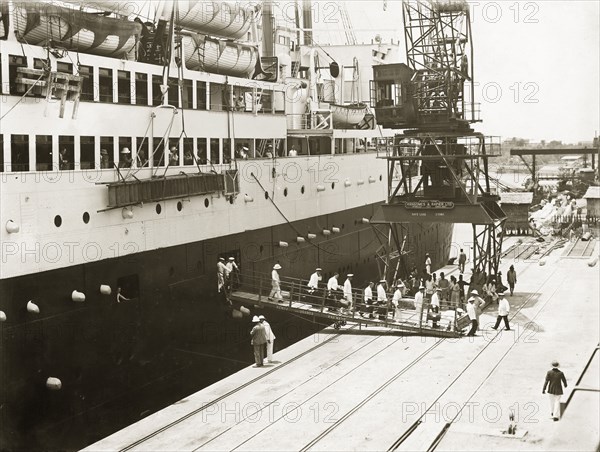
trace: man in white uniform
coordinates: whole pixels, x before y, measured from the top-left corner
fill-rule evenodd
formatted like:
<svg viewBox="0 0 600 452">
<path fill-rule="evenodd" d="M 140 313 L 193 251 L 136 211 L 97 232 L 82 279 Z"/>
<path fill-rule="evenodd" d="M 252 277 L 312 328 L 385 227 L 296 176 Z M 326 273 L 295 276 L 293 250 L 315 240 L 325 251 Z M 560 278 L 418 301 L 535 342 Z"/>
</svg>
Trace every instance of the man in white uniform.
<svg viewBox="0 0 600 452">
<path fill-rule="evenodd" d="M 397 286 L 392 299 L 392 303 L 395 309 L 395 313 L 393 313 L 393 317 L 400 319 L 400 307 L 401 299 L 403 295 L 404 284 L 400 282 Z"/>
<path fill-rule="evenodd" d="M 440 311 L 440 299 L 442 291 L 443 290 L 439 287 L 438 287 L 432 296 L 431 301 L 432 324 L 434 328 L 437 327 L 437 320 L 436 320 Z"/>
<path fill-rule="evenodd" d="M 282 298 L 280 286 L 280 278 L 278 272 L 282 267 L 278 264 L 275 264 L 272 271 L 272 289 L 268 298 L 269 300 L 273 300 L 274 297 L 278 302 L 282 302 Z"/>
<path fill-rule="evenodd" d="M 381 280 L 377 286 L 377 303 L 379 307 L 379 311 L 380 317 L 385 315 L 386 309 L 388 304 L 388 300 L 386 291 L 385 287 L 387 283 L 386 280 Z"/>
<path fill-rule="evenodd" d="M 307 283 L 308 288 L 308 292 L 309 294 L 313 294 L 317 291 L 319 282 L 322 281 L 322 273 L 321 275 L 322 269 L 320 268 L 316 268 L 315 272 L 311 275 L 308 284 Z"/>
<path fill-rule="evenodd" d="M 354 275 L 352 274 L 348 274 L 346 279 L 344 283 L 343 289 L 344 297 L 347 303 L 348 303 L 347 308 L 350 309 L 352 308 L 352 289 L 351 280 Z"/>
<path fill-rule="evenodd" d="M 229 271 L 228 270 L 225 264 L 225 259 L 221 257 L 218 262 L 217 265 L 217 272 L 218 288 L 218 292 L 221 292 L 225 285 L 225 281 L 228 276 Z"/>
<path fill-rule="evenodd" d="M 475 298 L 471 296 L 468 300 L 467 307 L 467 313 L 471 322 L 471 327 L 467 335 L 468 336 L 475 336 L 478 326 L 477 316 L 475 310 L 475 305 L 474 307 Z"/>
<path fill-rule="evenodd" d="M 336 309 L 338 295 L 341 295 L 341 290 L 340 286 L 338 282 L 339 273 L 335 272 L 333 276 L 328 280 L 327 287 L 327 294 L 329 301 L 329 309 L 332 310 Z"/>
<path fill-rule="evenodd" d="M 365 312 L 370 315 L 368 316 L 371 318 L 373 317 L 372 308 L 371 304 L 373 299 L 372 289 L 374 285 L 374 283 L 369 281 L 369 285 L 364 289 L 364 296 Z M 362 312 L 361 315 L 363 315 Z"/>
<path fill-rule="evenodd" d="M 260 323 L 264 326 L 267 339 L 266 350 L 267 348 L 266 357 L 264 360 L 265 364 L 273 361 L 273 357 L 274 341 L 276 338 L 269 323 L 268 323 L 263 315 L 259 316 Z"/>
<path fill-rule="evenodd" d="M 239 268 L 235 262 L 235 258 L 234 257 L 230 257 L 229 256 L 228 261 L 225 265 L 228 271 L 228 281 L 225 282 L 227 282 L 230 289 L 233 288 L 234 282 L 237 283 L 237 279 L 239 271 Z M 235 269 L 235 274 L 234 272 Z"/>
<path fill-rule="evenodd" d="M 421 324 L 421 318 L 422 314 L 423 306 L 425 291 L 425 286 L 421 284 L 418 291 L 415 295 L 415 301 L 414 301 L 416 313 L 419 325 Z"/>
<path fill-rule="evenodd" d="M 510 306 L 508 301 L 505 297 L 505 293 L 506 292 L 502 291 L 498 293 L 499 297 L 498 314 L 495 325 L 493 328 L 495 330 L 498 328 L 502 319 L 504 320 L 505 327 L 506 331 L 510 331 L 511 329 L 509 324 L 508 315 L 510 311 Z"/>
</svg>

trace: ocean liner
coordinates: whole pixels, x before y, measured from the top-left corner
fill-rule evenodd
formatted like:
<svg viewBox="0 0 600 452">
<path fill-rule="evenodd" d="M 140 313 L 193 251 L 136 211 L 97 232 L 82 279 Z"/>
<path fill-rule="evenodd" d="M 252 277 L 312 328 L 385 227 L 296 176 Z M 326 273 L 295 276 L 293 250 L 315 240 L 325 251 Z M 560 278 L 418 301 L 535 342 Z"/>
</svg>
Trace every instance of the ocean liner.
<svg viewBox="0 0 600 452">
<path fill-rule="evenodd" d="M 318 266 L 327 272 L 354 272 L 357 283 L 377 276 L 375 256 L 380 245 L 368 220 L 386 197 L 386 161 L 375 158 L 378 141 L 394 134 L 379 127 L 367 106 L 369 73 L 373 64 L 381 64 L 386 51 L 398 50 L 398 45 L 373 44 L 331 47 L 326 53 L 300 25 L 310 23 L 310 13 L 299 10 L 287 23 L 269 1 L 259 5 L 206 1 L 150 2 L 155 18 L 137 9 L 137 4 L 101 1 L 84 4 L 76 2 L 2 2 L 0 12 L 0 79 L 3 99 L 0 108 L 0 235 L 2 251 L 0 274 L 0 449 L 60 449 L 84 446 L 148 413 L 230 373 L 252 362 L 247 336 L 248 318 L 239 319 L 217 294 L 216 263 L 220 257 L 234 257 L 243 274 L 269 271 L 275 262 L 281 264 L 283 275 L 305 278 Z M 445 263 L 450 250 L 451 224 L 410 225 L 406 248 L 410 265 L 419 265 L 428 251 L 437 264 Z M 192 384 L 182 387 L 168 378 L 187 372 Z M 280 328 L 289 328 L 305 320 L 280 318 Z M 357 82 L 356 96 L 344 96 L 345 86 Z M 151 403 L 146 394 L 166 391 L 170 392 Z M 300 339 L 301 333 L 288 335 L 288 343 Z"/>
</svg>

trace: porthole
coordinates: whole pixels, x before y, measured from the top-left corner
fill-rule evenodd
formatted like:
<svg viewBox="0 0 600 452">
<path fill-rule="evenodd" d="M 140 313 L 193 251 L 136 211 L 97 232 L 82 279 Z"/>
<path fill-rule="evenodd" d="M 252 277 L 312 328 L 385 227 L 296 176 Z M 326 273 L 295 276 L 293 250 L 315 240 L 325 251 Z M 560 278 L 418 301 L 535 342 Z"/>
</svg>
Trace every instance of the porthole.
<svg viewBox="0 0 600 452">
<path fill-rule="evenodd" d="M 267 191 L 265 191 L 264 196 L 267 201 L 269 199 L 269 195 Z"/>
<path fill-rule="evenodd" d="M 90 214 L 88 212 L 84 212 L 83 217 L 83 222 L 86 224 L 88 224 L 90 220 Z"/>
<path fill-rule="evenodd" d="M 204 204 L 206 208 L 208 208 L 210 203 L 208 198 L 207 197 L 204 201 Z"/>
<path fill-rule="evenodd" d="M 301 188 L 301 194 L 304 194 L 305 192 L 305 188 L 304 184 Z"/>
<path fill-rule="evenodd" d="M 62 219 L 60 215 L 56 215 L 54 218 L 54 223 L 56 227 L 60 227 L 62 224 Z"/>
<path fill-rule="evenodd" d="M 162 208 L 160 204 L 157 204 L 155 209 L 157 214 L 160 214 L 162 210 Z"/>
<path fill-rule="evenodd" d="M 331 187 L 332 190 L 335 189 L 335 182 L 332 182 Z"/>
<path fill-rule="evenodd" d="M 182 211 L 183 205 L 181 201 L 178 201 L 177 204 L 177 209 L 179 212 Z"/>
<path fill-rule="evenodd" d="M 284 192 L 284 197 L 287 197 L 288 193 L 288 189 L 286 188 L 285 187 L 283 194 Z"/>
</svg>

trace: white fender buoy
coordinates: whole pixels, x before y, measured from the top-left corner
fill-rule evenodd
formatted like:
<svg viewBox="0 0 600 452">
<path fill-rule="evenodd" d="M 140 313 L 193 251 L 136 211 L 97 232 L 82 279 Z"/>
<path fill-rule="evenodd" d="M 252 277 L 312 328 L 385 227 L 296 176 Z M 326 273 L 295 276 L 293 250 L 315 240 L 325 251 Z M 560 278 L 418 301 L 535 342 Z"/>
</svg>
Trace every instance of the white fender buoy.
<svg viewBox="0 0 600 452">
<path fill-rule="evenodd" d="M 244 197 L 244 201 L 247 203 L 253 202 L 254 200 L 252 196 L 245 194 Z"/>
<path fill-rule="evenodd" d="M 539 262 L 539 266 L 545 266 L 546 262 L 546 260 L 544 259 L 540 259 Z"/>
<path fill-rule="evenodd" d="M 376 179 L 372 176 L 370 176 L 368 180 L 370 184 L 371 183 L 375 183 L 376 181 Z"/>
<path fill-rule="evenodd" d="M 250 310 L 247 308 L 243 306 L 240 307 L 240 312 L 245 316 L 249 316 L 250 314 Z"/>
<path fill-rule="evenodd" d="M 5 227 L 7 232 L 10 233 L 17 233 L 21 230 L 20 229 L 19 225 L 12 220 L 8 220 Z"/>
<path fill-rule="evenodd" d="M 587 264 L 589 267 L 593 267 L 597 264 L 598 260 L 598 258 L 594 258 L 590 260 L 587 263 Z"/>
<path fill-rule="evenodd" d="M 132 210 L 126 207 L 122 209 L 122 218 L 125 219 L 132 219 L 134 215 Z"/>
<path fill-rule="evenodd" d="M 315 239 L 317 237 L 316 234 L 308 233 L 307 235 L 308 239 Z"/>
<path fill-rule="evenodd" d="M 296 239 L 296 242 L 299 243 L 303 243 L 305 242 L 305 238 L 300 236 L 299 235 Z"/>
<path fill-rule="evenodd" d="M 327 229 L 323 229 L 322 233 L 324 234 L 322 235 L 329 236 L 331 233 L 331 231 Z"/>
<path fill-rule="evenodd" d="M 331 230 L 334 233 L 338 233 L 340 232 L 340 228 L 336 227 L 332 227 Z"/>
<path fill-rule="evenodd" d="M 30 300 L 27 304 L 27 311 L 31 313 L 38 314 L 39 314 L 40 310 L 38 306 L 39 305 L 37 305 L 31 301 Z"/>
<path fill-rule="evenodd" d="M 279 241 L 278 244 L 279 247 L 287 247 L 289 246 L 288 242 L 283 241 Z"/>
<path fill-rule="evenodd" d="M 353 184 L 352 183 L 350 180 L 346 179 L 344 183 L 345 187 L 349 187 Z"/>
<path fill-rule="evenodd" d="M 4 322 L 7 320 L 6 313 L 5 315 L 4 311 L 0 311 L 0 322 Z"/>
<path fill-rule="evenodd" d="M 72 301 L 77 302 L 84 302 L 85 300 L 85 294 L 76 290 L 73 290 L 72 295 Z"/>
<path fill-rule="evenodd" d="M 111 287 L 109 285 L 105 285 L 103 284 L 101 285 L 100 286 L 100 293 L 103 295 L 111 295 L 112 291 Z"/>
<path fill-rule="evenodd" d="M 362 218 L 361 221 L 363 224 L 369 224 L 370 222 L 371 221 L 367 218 Z"/>
<path fill-rule="evenodd" d="M 62 388 L 62 384 L 61 380 L 55 377 L 48 377 L 46 381 L 46 387 L 51 390 L 59 390 Z"/>
<path fill-rule="evenodd" d="M 318 185 L 317 186 L 317 192 L 320 192 L 325 191 L 325 186 L 320 184 Z"/>
<path fill-rule="evenodd" d="M 357 181 L 357 185 L 363 185 L 364 183 L 364 179 L 358 179 Z"/>
<path fill-rule="evenodd" d="M 243 316 L 242 312 L 234 309 L 233 311 L 232 309 L 232 318 L 235 319 L 241 319 Z"/>
</svg>

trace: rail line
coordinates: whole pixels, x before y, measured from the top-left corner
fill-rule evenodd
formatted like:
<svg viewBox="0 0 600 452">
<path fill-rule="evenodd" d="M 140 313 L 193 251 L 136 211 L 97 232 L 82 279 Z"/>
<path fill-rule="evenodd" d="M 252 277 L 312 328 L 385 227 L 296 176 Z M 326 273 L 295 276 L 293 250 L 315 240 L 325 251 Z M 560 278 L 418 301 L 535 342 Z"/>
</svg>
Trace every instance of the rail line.
<svg viewBox="0 0 600 452">
<path fill-rule="evenodd" d="M 441 398 L 451 387 L 495 341 L 492 339 L 487 343 L 467 365 L 450 383 L 446 388 L 429 406 L 422 414 L 390 447 L 387 451 L 396 451 L 417 428 L 423 422 L 422 419 L 426 416 Z M 461 406 L 456 415 L 448 422 L 443 427 L 427 450 L 429 452 L 434 451 L 441 441 L 454 421 L 459 417 L 464 409 L 476 393 L 489 378 L 512 349 L 519 340 L 515 340 L 505 353 L 501 357 L 496 364 L 468 398 Z M 521 304 L 511 317 L 512 321 L 531 300 L 536 292 L 534 292 Z M 554 292 L 550 295 L 538 311 L 531 320 L 535 320 L 558 289 L 558 286 Z M 549 280 L 553 278 L 558 269 L 557 267 L 539 286 L 544 286 Z M 495 339 L 502 332 L 498 331 L 494 336 Z M 520 337 L 525 334 L 525 330 L 518 336 Z"/>
<path fill-rule="evenodd" d="M 596 240 L 592 238 L 584 242 L 579 238 L 569 250 L 566 257 L 590 257 L 592 254 L 595 246 Z"/>
<path fill-rule="evenodd" d="M 203 411 L 258 381 L 270 375 L 280 369 L 311 353 L 328 343 L 342 335 L 342 333 L 337 333 L 316 345 L 276 367 L 252 379 L 232 390 L 224 394 L 179 418 L 175 420 L 119 450 L 122 452 L 130 450 L 142 444 L 152 438 L 160 434 Z M 357 328 L 357 325 L 347 328 L 350 329 Z"/>
</svg>

